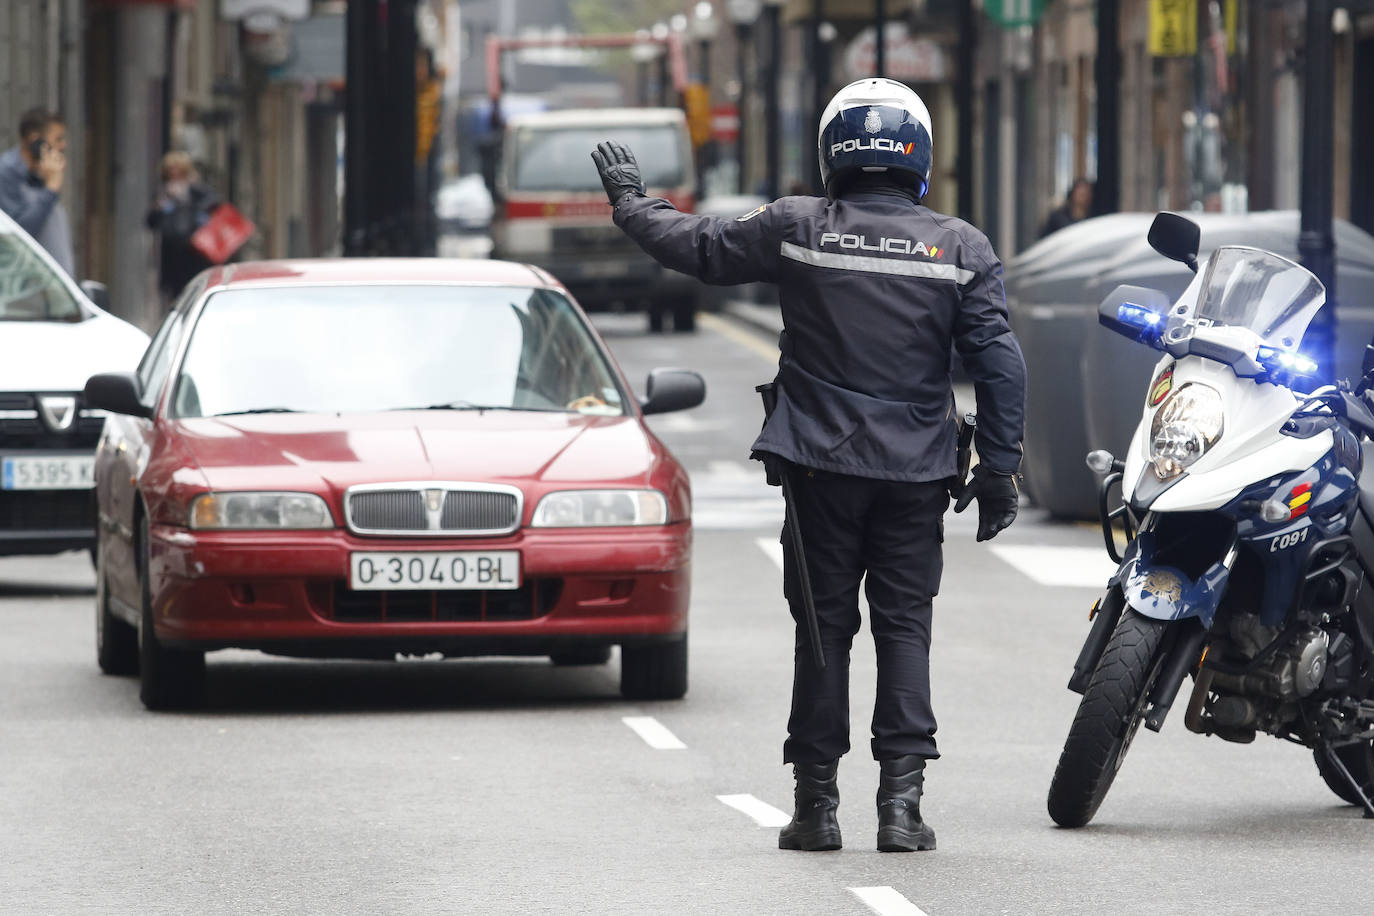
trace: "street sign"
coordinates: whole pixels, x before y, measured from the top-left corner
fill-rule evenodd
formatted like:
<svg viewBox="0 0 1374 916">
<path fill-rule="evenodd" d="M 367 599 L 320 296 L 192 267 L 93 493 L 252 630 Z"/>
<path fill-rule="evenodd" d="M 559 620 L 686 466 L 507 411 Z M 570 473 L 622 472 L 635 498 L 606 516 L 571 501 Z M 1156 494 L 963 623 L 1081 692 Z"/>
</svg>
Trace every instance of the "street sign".
<svg viewBox="0 0 1374 916">
<path fill-rule="evenodd" d="M 1163 57 L 1191 56 L 1197 53 L 1197 35 L 1198 13 L 1196 0 L 1150 0 L 1149 13 L 1149 32 L 1148 51 L 1152 56 Z"/>
<path fill-rule="evenodd" d="M 951 70 L 945 48 L 932 39 L 911 37 L 904 23 L 890 22 L 886 24 L 884 49 L 886 76 L 907 82 L 921 82 L 938 83 L 948 78 Z M 843 54 L 843 66 L 850 79 L 862 79 L 876 74 L 876 30 L 871 26 L 861 31 L 850 43 Z"/>
<path fill-rule="evenodd" d="M 739 110 L 734 103 L 723 103 L 713 107 L 711 111 L 711 129 L 713 138 L 723 143 L 733 143 L 739 140 L 740 124 Z"/>
<path fill-rule="evenodd" d="M 983 8 L 987 15 L 1001 26 L 1007 28 L 1034 25 L 1043 15 L 1047 0 L 985 0 Z"/>
</svg>

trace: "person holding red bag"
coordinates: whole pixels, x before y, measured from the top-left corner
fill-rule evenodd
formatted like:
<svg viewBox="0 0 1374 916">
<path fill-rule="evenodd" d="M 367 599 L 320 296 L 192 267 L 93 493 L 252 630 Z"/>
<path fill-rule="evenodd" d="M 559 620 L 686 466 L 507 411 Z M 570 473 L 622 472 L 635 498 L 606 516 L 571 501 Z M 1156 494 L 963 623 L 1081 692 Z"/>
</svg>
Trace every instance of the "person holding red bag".
<svg viewBox="0 0 1374 916">
<path fill-rule="evenodd" d="M 221 203 L 218 193 L 200 181 L 190 155 L 183 151 L 171 151 L 163 157 L 161 165 L 162 188 L 146 218 L 147 228 L 160 233 L 159 288 L 165 304 L 169 304 L 194 276 L 213 264 L 192 244 L 192 235 L 209 221 L 213 212 Z"/>
</svg>

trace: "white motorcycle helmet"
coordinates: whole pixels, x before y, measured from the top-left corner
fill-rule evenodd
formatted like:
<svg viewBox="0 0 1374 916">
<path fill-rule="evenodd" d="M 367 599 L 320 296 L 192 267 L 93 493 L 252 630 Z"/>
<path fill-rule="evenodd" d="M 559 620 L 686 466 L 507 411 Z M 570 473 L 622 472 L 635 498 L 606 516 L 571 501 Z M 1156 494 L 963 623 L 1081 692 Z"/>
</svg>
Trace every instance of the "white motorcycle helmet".
<svg viewBox="0 0 1374 916">
<path fill-rule="evenodd" d="M 818 133 L 818 159 L 822 179 L 827 194 L 833 197 L 837 180 L 857 170 L 868 172 L 896 171 L 909 174 L 921 197 L 927 192 L 932 165 L 932 129 L 929 111 L 918 95 L 905 84 L 886 78 L 865 78 L 847 85 L 833 97 L 821 117 Z"/>
</svg>

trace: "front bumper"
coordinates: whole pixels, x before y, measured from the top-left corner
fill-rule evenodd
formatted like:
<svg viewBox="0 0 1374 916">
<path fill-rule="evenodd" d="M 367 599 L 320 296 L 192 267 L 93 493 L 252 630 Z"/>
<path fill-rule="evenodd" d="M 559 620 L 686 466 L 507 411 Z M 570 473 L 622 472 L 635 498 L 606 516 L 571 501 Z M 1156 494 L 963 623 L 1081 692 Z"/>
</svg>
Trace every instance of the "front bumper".
<svg viewBox="0 0 1374 916">
<path fill-rule="evenodd" d="M 441 652 L 447 655 L 544 654 L 574 645 L 671 641 L 686 632 L 690 587 L 691 525 L 679 524 L 649 529 L 522 530 L 508 537 L 487 539 L 361 538 L 342 530 L 315 532 L 195 532 L 167 525 L 151 528 L 149 581 L 155 629 L 159 640 L 173 646 L 209 649 L 239 647 L 286 654 L 332 657 L 388 657 L 395 653 Z M 348 588 L 350 551 L 519 550 L 522 587 L 516 591 L 437 591 L 355 592 Z"/>
</svg>

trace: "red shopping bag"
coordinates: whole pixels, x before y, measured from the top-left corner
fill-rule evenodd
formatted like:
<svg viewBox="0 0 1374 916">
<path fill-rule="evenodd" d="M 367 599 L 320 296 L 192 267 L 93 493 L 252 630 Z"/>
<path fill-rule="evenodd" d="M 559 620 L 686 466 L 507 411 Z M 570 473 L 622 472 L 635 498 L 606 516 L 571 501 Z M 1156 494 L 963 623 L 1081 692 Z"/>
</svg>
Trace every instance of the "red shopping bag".
<svg viewBox="0 0 1374 916">
<path fill-rule="evenodd" d="M 228 260 L 255 232 L 255 226 L 233 205 L 226 202 L 215 208 L 207 222 L 193 233 L 190 238 L 191 245 L 212 263 L 221 264 Z"/>
</svg>

